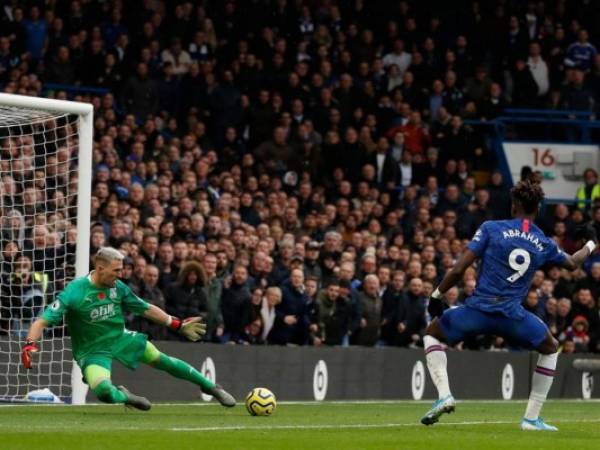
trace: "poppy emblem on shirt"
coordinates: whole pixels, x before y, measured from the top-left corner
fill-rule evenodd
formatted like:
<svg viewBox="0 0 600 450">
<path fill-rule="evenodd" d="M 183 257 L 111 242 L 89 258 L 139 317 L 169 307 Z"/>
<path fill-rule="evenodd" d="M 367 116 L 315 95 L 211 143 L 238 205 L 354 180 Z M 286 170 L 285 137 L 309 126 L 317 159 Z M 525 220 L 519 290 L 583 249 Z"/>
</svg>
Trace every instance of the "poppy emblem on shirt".
<svg viewBox="0 0 600 450">
<path fill-rule="evenodd" d="M 102 292 L 101 291 L 98 295 L 98 300 L 104 300 L 106 297 L 106 295 Z"/>
</svg>

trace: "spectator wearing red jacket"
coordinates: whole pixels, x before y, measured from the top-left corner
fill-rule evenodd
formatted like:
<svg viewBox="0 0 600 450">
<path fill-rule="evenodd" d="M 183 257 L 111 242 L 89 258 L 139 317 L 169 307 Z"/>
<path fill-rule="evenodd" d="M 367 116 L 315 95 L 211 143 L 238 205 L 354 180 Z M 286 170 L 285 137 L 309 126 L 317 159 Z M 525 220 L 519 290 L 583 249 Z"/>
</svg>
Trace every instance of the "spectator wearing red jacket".
<svg viewBox="0 0 600 450">
<path fill-rule="evenodd" d="M 429 146 L 431 141 L 427 128 L 423 125 L 420 112 L 414 111 L 410 114 L 408 122 L 404 125 L 391 128 L 386 134 L 388 139 L 392 139 L 398 130 L 404 135 L 404 148 L 414 155 L 423 155 Z"/>
</svg>

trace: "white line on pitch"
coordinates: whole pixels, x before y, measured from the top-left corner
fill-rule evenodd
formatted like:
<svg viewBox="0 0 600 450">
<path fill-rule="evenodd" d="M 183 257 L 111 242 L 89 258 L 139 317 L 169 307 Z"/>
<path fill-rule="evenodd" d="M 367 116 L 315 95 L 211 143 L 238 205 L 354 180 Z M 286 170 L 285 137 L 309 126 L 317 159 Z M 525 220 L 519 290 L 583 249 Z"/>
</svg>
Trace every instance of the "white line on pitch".
<svg viewBox="0 0 600 450">
<path fill-rule="evenodd" d="M 372 405 L 380 404 L 387 405 L 420 404 L 431 404 L 435 399 L 425 400 L 399 400 L 337 400 L 315 401 L 279 401 L 277 405 L 304 405 L 308 406 L 331 405 L 350 405 L 354 404 L 361 405 Z M 119 407 L 122 405 L 113 405 L 98 403 L 88 403 L 83 405 L 39 403 L 29 402 L 31 403 L 5 404 L 0 404 L 0 408 L 7 407 L 36 407 L 40 406 L 63 407 L 69 406 L 80 407 L 94 406 L 115 407 Z M 522 404 L 527 402 L 527 399 L 513 400 L 470 400 L 458 400 L 458 403 L 465 404 Z M 220 406 L 217 402 L 171 402 L 167 403 L 157 402 L 153 406 L 175 406 L 179 407 L 216 406 Z M 591 399 L 587 400 L 579 399 L 550 399 L 545 403 L 563 403 L 599 403 L 600 399 Z M 238 402 L 239 406 L 244 403 Z"/>
<path fill-rule="evenodd" d="M 128 427 L 111 427 L 110 431 L 144 431 L 151 430 L 177 432 L 211 432 L 244 431 L 260 430 L 264 431 L 287 430 L 320 430 L 343 429 L 376 429 L 414 427 L 424 427 L 418 422 L 406 422 L 402 423 L 362 424 L 336 424 L 302 425 L 274 425 L 252 426 L 239 425 L 227 426 L 185 427 L 153 428 L 132 426 Z M 509 425 L 520 426 L 518 421 L 499 420 L 497 421 L 475 421 L 453 422 L 439 422 L 435 427 L 454 427 L 484 425 Z M 36 431 L 65 432 L 75 432 L 78 430 L 65 430 L 57 429 L 56 425 L 35 425 L 37 426 L 27 428 Z M 565 423 L 600 423 L 600 419 L 594 419 L 572 420 L 568 419 L 562 420 L 557 419 L 551 421 L 558 424 Z M 0 423 L 0 429 L 5 428 L 15 431 L 21 428 L 13 424 L 3 427 Z"/>
<path fill-rule="evenodd" d="M 189 432 L 198 431 L 206 432 L 215 431 L 235 431 L 258 430 L 299 430 L 342 429 L 368 429 L 406 427 L 424 427 L 421 423 L 395 423 L 373 424 L 346 424 L 298 425 L 277 425 L 255 426 L 232 426 L 194 427 L 181 427 L 167 428 L 166 431 L 171 431 L 180 432 L 185 431 Z M 442 426 L 462 426 L 485 425 L 512 424 L 518 427 L 519 421 L 467 421 L 463 422 L 438 422 L 435 427 Z M 588 420 L 554 420 L 555 423 L 600 423 L 600 419 L 590 419 Z"/>
</svg>

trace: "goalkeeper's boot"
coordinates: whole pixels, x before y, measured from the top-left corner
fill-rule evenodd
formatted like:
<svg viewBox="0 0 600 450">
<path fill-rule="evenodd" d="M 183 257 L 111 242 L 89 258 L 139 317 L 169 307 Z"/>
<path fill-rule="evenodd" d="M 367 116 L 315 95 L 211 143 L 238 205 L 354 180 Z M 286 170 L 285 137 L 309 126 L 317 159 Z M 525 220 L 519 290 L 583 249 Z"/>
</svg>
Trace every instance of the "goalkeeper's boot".
<svg viewBox="0 0 600 450">
<path fill-rule="evenodd" d="M 521 424 L 521 429 L 528 431 L 558 431 L 557 427 L 547 424 L 544 422 L 543 418 L 539 417 L 533 420 L 523 418 Z"/>
<path fill-rule="evenodd" d="M 144 397 L 133 394 L 128 389 L 123 386 L 120 386 L 117 388 L 127 396 L 127 400 L 125 405 L 133 407 L 140 410 L 146 411 L 150 410 L 152 405 L 149 400 Z"/>
<path fill-rule="evenodd" d="M 235 407 L 236 401 L 234 397 L 222 388 L 219 384 L 215 384 L 214 388 L 203 390 L 204 393 L 212 396 L 218 400 L 222 406 L 229 407 Z"/>
<path fill-rule="evenodd" d="M 455 400 L 451 394 L 447 396 L 438 400 L 434 403 L 432 407 L 421 419 L 421 423 L 425 425 L 432 425 L 439 421 L 440 416 L 445 413 L 450 413 L 454 412 L 456 404 Z"/>
</svg>

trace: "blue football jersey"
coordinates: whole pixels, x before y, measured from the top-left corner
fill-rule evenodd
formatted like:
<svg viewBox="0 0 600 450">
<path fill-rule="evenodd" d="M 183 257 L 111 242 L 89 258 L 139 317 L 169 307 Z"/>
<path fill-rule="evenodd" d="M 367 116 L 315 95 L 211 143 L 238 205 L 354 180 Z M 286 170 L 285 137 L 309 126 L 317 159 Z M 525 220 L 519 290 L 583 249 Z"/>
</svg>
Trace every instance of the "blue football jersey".
<svg viewBox="0 0 600 450">
<path fill-rule="evenodd" d="M 476 232 L 468 247 L 472 251 L 481 259 L 476 289 L 473 295 L 467 299 L 467 304 L 483 311 L 501 313 L 509 317 L 523 317 L 524 310 L 521 304 L 527 293 L 536 270 L 547 263 L 561 265 L 567 257 L 553 240 L 549 238 L 534 224 L 527 219 L 519 219 L 484 222 Z"/>
</svg>

